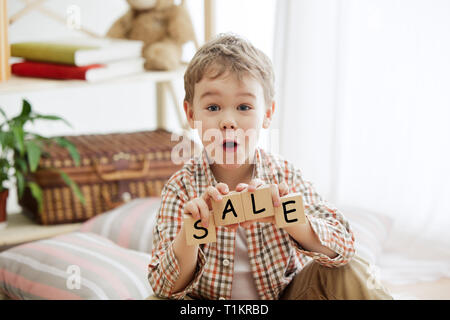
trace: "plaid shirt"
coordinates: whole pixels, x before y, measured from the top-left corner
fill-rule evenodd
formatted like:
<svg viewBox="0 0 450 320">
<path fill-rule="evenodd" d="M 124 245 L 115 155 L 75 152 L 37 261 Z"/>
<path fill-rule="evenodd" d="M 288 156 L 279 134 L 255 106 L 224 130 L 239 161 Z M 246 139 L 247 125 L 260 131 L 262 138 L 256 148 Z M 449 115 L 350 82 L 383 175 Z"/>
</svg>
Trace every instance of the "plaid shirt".
<svg viewBox="0 0 450 320">
<path fill-rule="evenodd" d="M 324 254 L 305 250 L 285 231 L 270 223 L 254 223 L 246 232 L 250 264 L 257 290 L 261 299 L 278 299 L 285 288 L 306 263 L 312 259 L 324 266 L 335 267 L 347 264 L 354 254 L 354 237 L 348 222 L 337 209 L 333 208 L 318 195 L 311 184 L 302 179 L 301 172 L 290 163 L 279 156 L 268 153 L 260 148 L 256 148 L 256 177 L 268 184 L 279 184 L 284 180 L 290 188 L 290 193 L 302 192 L 304 201 L 305 213 L 310 222 L 311 226 L 323 245 L 336 252 L 338 256 L 332 259 Z M 217 227 L 217 242 L 199 245 L 197 268 L 193 279 L 183 291 L 174 293 L 173 288 L 180 272 L 180 267 L 174 253 L 172 242 L 182 227 L 184 205 L 190 200 L 201 196 L 208 186 L 217 184 L 210 168 L 204 148 L 202 154 L 192 158 L 177 172 L 169 180 L 162 190 L 161 206 L 154 231 L 152 256 L 148 270 L 148 280 L 157 296 L 179 299 L 183 299 L 187 294 L 193 298 L 216 299 L 230 299 L 232 290 L 234 263 L 235 231 L 222 227 Z"/>
</svg>

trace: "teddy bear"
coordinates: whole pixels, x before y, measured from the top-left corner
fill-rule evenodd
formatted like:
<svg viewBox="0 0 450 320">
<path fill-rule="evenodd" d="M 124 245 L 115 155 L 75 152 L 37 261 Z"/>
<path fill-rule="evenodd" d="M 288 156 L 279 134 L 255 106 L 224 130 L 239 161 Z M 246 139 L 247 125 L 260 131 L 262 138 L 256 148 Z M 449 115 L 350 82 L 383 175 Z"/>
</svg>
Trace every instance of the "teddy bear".
<svg viewBox="0 0 450 320">
<path fill-rule="evenodd" d="M 190 41 L 195 41 L 195 34 L 189 14 L 183 4 L 178 5 L 172 0 L 127 0 L 130 7 L 129 11 L 112 24 L 111 28 L 106 32 L 106 37 L 123 39 L 140 40 L 144 42 L 142 54 L 145 60 L 144 68 L 147 70 L 173 70 L 180 66 L 183 45 Z"/>
</svg>

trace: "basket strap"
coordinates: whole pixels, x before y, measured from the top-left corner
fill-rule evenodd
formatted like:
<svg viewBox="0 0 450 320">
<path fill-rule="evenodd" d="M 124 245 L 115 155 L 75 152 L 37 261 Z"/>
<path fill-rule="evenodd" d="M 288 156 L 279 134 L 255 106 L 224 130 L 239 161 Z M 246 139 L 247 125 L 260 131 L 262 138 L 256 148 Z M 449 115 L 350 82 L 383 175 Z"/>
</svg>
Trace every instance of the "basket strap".
<svg viewBox="0 0 450 320">
<path fill-rule="evenodd" d="M 126 170 L 118 171 L 110 173 L 103 173 L 100 165 L 99 164 L 97 159 L 93 159 L 93 166 L 96 173 L 103 181 L 113 181 L 122 180 L 139 179 L 147 177 L 149 172 L 150 164 L 149 160 L 146 158 L 144 161 L 142 170 Z"/>
</svg>

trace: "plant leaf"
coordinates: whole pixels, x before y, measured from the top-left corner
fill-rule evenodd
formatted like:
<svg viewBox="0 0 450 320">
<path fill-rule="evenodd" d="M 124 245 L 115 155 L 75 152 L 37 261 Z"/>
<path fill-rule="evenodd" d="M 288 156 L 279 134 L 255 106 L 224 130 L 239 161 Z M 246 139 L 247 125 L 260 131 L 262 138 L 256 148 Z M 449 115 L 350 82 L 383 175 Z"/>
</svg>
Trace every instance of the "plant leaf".
<svg viewBox="0 0 450 320">
<path fill-rule="evenodd" d="M 7 122 L 8 118 L 5 112 L 1 107 L 0 109 L 0 114 L 4 117 L 6 122 Z"/>
<path fill-rule="evenodd" d="M 56 121 L 62 121 L 71 128 L 73 128 L 71 124 L 68 121 L 61 117 L 54 115 L 47 115 L 35 114 L 31 119 L 33 120 L 40 119 Z"/>
<path fill-rule="evenodd" d="M 65 182 L 71 189 L 79 200 L 84 206 L 86 204 L 85 199 L 78 186 L 66 173 L 60 170 L 56 169 L 58 171 L 62 178 Z"/>
<path fill-rule="evenodd" d="M 14 146 L 14 147 L 18 149 L 21 156 L 23 156 L 25 151 L 24 138 L 24 134 L 23 127 L 19 126 L 15 126 L 12 128 L 15 141 Z"/>
<path fill-rule="evenodd" d="M 66 148 L 69 152 L 77 167 L 80 163 L 80 156 L 78 151 L 76 147 L 73 143 L 66 139 L 62 137 L 55 137 L 54 140 L 56 143 L 62 147 Z"/>
<path fill-rule="evenodd" d="M 17 156 L 14 160 L 14 165 L 16 169 L 16 171 L 21 171 L 22 173 L 26 173 L 28 172 L 28 168 L 27 163 L 23 158 L 19 158 Z"/>
<path fill-rule="evenodd" d="M 2 149 L 4 150 L 8 149 L 13 150 L 15 146 L 14 143 L 14 134 L 11 132 L 4 131 L 6 132 L 0 132 L 1 139 L 0 137 Z"/>
<path fill-rule="evenodd" d="M 27 100 L 23 99 L 22 100 L 22 109 L 20 114 L 12 118 L 9 122 L 12 128 L 13 127 L 21 127 L 23 128 L 26 122 L 32 120 L 31 116 L 32 112 L 32 109 L 30 104 Z"/>
<path fill-rule="evenodd" d="M 30 189 L 33 197 L 35 198 L 38 203 L 39 212 L 42 212 L 43 208 L 43 204 L 42 189 L 34 182 L 28 182 L 27 185 Z"/>
<path fill-rule="evenodd" d="M 27 100 L 23 99 L 22 100 L 22 110 L 20 115 L 18 116 L 21 118 L 28 118 L 31 113 L 32 109 L 30 104 Z"/>
<path fill-rule="evenodd" d="M 29 137 L 30 137 L 35 140 L 37 140 L 45 142 L 49 140 L 49 138 L 35 133 L 29 132 L 28 131 Z"/>
<path fill-rule="evenodd" d="M 2 136 L 1 140 L 2 146 L 3 151 L 8 150 L 14 150 L 15 147 L 14 142 L 14 133 L 5 131 L 6 132 L 2 132 Z"/>
<path fill-rule="evenodd" d="M 16 169 L 15 173 L 16 179 L 17 180 L 18 196 L 20 198 L 22 197 L 25 189 L 25 180 L 24 176 L 21 171 L 17 171 Z"/>
<path fill-rule="evenodd" d="M 6 143 L 8 136 L 8 132 L 6 132 L 0 131 L 0 143 L 1 149 L 4 149 L 6 145 Z"/>
<path fill-rule="evenodd" d="M 35 142 L 31 140 L 27 140 L 25 143 L 28 161 L 29 166 L 31 172 L 35 172 L 39 164 L 40 159 L 41 155 L 41 149 Z"/>
<path fill-rule="evenodd" d="M 0 191 L 3 191 L 1 190 L 6 189 L 5 182 L 9 180 L 10 171 L 11 165 L 8 160 L 9 159 L 4 158 L 0 158 Z"/>
</svg>

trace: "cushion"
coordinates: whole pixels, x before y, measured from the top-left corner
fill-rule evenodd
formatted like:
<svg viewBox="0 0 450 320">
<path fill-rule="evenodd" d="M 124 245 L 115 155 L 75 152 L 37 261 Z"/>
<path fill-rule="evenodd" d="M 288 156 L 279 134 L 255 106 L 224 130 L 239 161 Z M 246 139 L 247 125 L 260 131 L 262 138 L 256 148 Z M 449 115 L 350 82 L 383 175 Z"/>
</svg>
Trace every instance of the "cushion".
<svg viewBox="0 0 450 320">
<path fill-rule="evenodd" d="M 109 240 L 93 233 L 83 232 L 75 232 L 47 239 L 36 241 L 14 247 L 0 253 L 0 291 L 12 299 L 56 299 L 73 300 L 78 299 L 103 300 L 144 299 L 153 294 L 147 279 L 148 264 L 150 260 L 150 255 L 121 247 Z"/>
<path fill-rule="evenodd" d="M 120 246 L 142 252 L 151 253 L 152 247 L 152 242 L 153 228 L 155 224 L 160 205 L 160 197 L 151 197 L 149 198 L 140 198 L 134 199 L 129 202 L 114 209 L 101 214 L 94 217 L 85 222 L 81 226 L 80 231 L 95 233 L 111 240 Z"/>
<path fill-rule="evenodd" d="M 383 248 L 393 224 L 393 220 L 389 217 L 380 213 L 373 212 L 359 208 L 342 206 L 344 207 L 339 207 L 341 211 L 348 220 L 351 228 L 354 231 L 356 254 L 365 259 L 370 263 L 375 264 L 382 252 Z"/>
</svg>

